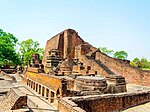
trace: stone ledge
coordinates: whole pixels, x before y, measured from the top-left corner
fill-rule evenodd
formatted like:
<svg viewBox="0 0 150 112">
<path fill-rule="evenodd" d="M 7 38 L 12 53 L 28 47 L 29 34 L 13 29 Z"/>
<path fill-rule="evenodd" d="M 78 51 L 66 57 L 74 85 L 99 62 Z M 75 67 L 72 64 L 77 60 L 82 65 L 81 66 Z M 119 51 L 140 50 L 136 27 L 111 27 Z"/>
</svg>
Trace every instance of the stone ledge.
<svg viewBox="0 0 150 112">
<path fill-rule="evenodd" d="M 65 97 L 61 99 L 60 98 L 58 105 L 59 110 L 63 111 L 62 112 L 66 111 L 67 112 L 87 112 L 82 109 L 83 108 L 78 107 L 78 105 L 74 102 L 72 101 L 70 97 Z M 66 108 L 66 110 L 63 109 Z"/>
</svg>

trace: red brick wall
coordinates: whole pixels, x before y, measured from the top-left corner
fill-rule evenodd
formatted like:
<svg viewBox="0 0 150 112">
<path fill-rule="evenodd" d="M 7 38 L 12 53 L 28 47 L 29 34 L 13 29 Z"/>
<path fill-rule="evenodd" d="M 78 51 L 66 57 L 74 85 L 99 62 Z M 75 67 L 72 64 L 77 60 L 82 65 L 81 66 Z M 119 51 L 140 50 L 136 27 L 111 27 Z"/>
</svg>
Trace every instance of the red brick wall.
<svg viewBox="0 0 150 112">
<path fill-rule="evenodd" d="M 101 96 L 93 97 L 89 97 L 82 99 L 84 98 L 77 98 L 77 99 L 73 101 L 80 107 L 87 112 L 111 112 L 120 110 L 124 110 L 131 107 L 141 104 L 145 103 L 149 101 L 150 101 L 150 92 L 137 92 L 139 93 L 126 94 L 118 95 L 120 94 L 112 95 Z"/>
<path fill-rule="evenodd" d="M 75 46 L 79 45 L 84 43 L 84 41 L 79 37 L 77 32 L 73 30 L 69 29 L 65 31 L 64 32 L 64 58 L 68 57 L 72 59 L 73 57 L 74 59 L 75 51 Z"/>
<path fill-rule="evenodd" d="M 85 111 L 79 107 L 78 106 L 78 105 L 74 103 L 74 102 L 70 100 L 66 97 L 67 98 L 60 99 L 58 103 L 58 108 L 60 111 L 61 112 L 87 112 Z"/>
<path fill-rule="evenodd" d="M 140 70 L 134 67 L 130 66 L 129 61 L 125 61 L 109 57 L 106 55 L 99 52 L 97 52 L 96 57 L 97 60 L 99 60 L 105 64 L 110 70 L 116 74 L 124 76 L 126 80 L 128 83 L 132 83 L 140 85 L 150 86 L 150 81 L 149 83 L 150 77 L 150 71 L 146 71 Z"/>
<path fill-rule="evenodd" d="M 84 43 L 84 41 L 79 37 L 77 32 L 71 29 L 68 29 L 64 31 L 51 38 L 52 39 L 48 40 L 46 45 L 43 58 L 42 62 L 44 65 L 45 67 L 46 62 L 46 58 L 48 55 L 48 51 L 51 49 L 59 49 L 61 52 L 62 57 L 64 58 L 68 57 L 70 58 L 74 58 L 75 50 L 75 46 L 79 45 Z"/>
<path fill-rule="evenodd" d="M 82 61 L 84 64 L 84 66 L 91 66 L 91 69 L 97 71 L 98 76 L 99 75 L 102 75 L 104 77 L 108 76 L 109 74 L 100 66 L 93 60 L 88 59 L 87 57 L 83 55 L 81 61 L 82 59 Z"/>
<path fill-rule="evenodd" d="M 55 36 L 54 37 L 47 41 L 44 53 L 42 63 L 45 67 L 47 57 L 49 53 L 48 53 L 50 49 L 58 49 L 59 42 L 60 34 L 59 34 Z"/>
<path fill-rule="evenodd" d="M 85 42 L 79 37 L 77 32 L 71 29 L 68 29 L 58 34 L 49 40 L 48 40 L 46 45 L 44 54 L 42 62 L 45 66 L 46 62 L 46 58 L 48 55 L 48 51 L 51 49 L 59 49 L 61 52 L 62 57 L 65 58 L 67 57 L 74 58 L 76 54 L 76 56 L 80 56 L 81 58 L 80 54 L 84 54 L 94 50 L 97 49 L 93 47 L 89 44 Z M 96 60 L 99 60 L 105 65 L 114 73 L 118 75 L 121 75 L 125 77 L 127 82 L 141 85 L 150 86 L 150 81 L 149 83 L 150 75 L 150 71 L 142 71 L 136 68 L 130 66 L 129 61 L 125 61 L 117 59 L 112 58 L 106 55 L 99 52 L 97 52 L 96 55 Z M 84 62 L 85 66 L 89 66 L 89 65 L 99 74 L 105 77 L 106 76 L 110 74 L 96 63 L 93 61 L 89 62 L 88 60 L 82 60 L 82 58 L 79 60 L 83 62 Z M 79 54 L 78 53 L 75 53 L 75 47 L 82 44 L 88 44 L 85 46 L 81 46 Z M 90 50 L 88 49 L 86 48 L 90 48 Z"/>
</svg>

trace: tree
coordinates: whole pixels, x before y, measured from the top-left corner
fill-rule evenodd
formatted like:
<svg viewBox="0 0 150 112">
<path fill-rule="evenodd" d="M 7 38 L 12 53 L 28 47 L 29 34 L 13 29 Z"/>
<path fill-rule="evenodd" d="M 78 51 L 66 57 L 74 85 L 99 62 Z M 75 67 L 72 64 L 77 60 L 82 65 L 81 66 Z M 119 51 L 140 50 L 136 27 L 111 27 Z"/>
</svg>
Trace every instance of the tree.
<svg viewBox="0 0 150 112">
<path fill-rule="evenodd" d="M 99 50 L 103 53 L 108 55 L 112 55 L 114 51 L 112 50 L 107 49 L 107 47 L 100 47 Z"/>
<path fill-rule="evenodd" d="M 107 49 L 107 47 L 100 47 L 99 49 L 101 52 L 110 56 L 113 56 L 114 58 L 123 59 L 121 60 L 126 60 L 128 56 L 128 54 L 124 51 L 118 51 L 114 53 L 114 51 L 112 50 Z M 136 57 L 137 58 L 134 58 L 131 62 L 130 60 L 130 65 L 138 68 L 144 70 L 150 70 L 150 61 L 149 61 L 145 58 L 140 59 Z"/>
<path fill-rule="evenodd" d="M 146 58 L 142 58 L 139 63 L 139 68 L 143 69 L 147 69 L 145 70 L 150 69 L 150 63 Z"/>
<path fill-rule="evenodd" d="M 4 66 L 8 66 L 9 65 L 15 66 L 19 64 L 20 64 L 21 61 L 20 60 L 18 53 L 16 51 L 16 47 L 18 40 L 16 37 L 9 33 L 4 32 L 1 28 L 0 30 L 0 67 Z"/>
<path fill-rule="evenodd" d="M 133 61 L 130 61 L 130 65 L 135 67 L 139 67 L 140 61 L 140 59 L 138 58 L 134 58 Z"/>
<path fill-rule="evenodd" d="M 146 58 L 138 59 L 140 58 L 135 58 L 134 60 L 130 62 L 130 65 L 138 68 L 144 70 L 150 70 L 150 60 L 149 62 Z"/>
<path fill-rule="evenodd" d="M 118 51 L 114 53 L 114 51 L 112 50 L 107 49 L 107 47 L 100 47 L 99 50 L 103 53 L 108 55 L 112 57 L 124 60 L 127 59 L 128 55 L 125 51 Z"/>
<path fill-rule="evenodd" d="M 114 53 L 113 56 L 115 58 L 122 59 L 123 60 L 127 59 L 128 55 L 125 51 L 118 51 Z"/>
<path fill-rule="evenodd" d="M 33 41 L 32 39 L 27 39 L 29 40 L 25 40 L 20 43 L 20 49 L 19 50 L 23 61 L 23 65 L 27 65 L 31 62 L 30 61 L 32 54 L 37 53 L 39 54 L 41 59 L 42 59 L 43 54 L 44 50 L 43 48 L 39 48 L 39 44 L 40 45 L 37 41 Z"/>
</svg>

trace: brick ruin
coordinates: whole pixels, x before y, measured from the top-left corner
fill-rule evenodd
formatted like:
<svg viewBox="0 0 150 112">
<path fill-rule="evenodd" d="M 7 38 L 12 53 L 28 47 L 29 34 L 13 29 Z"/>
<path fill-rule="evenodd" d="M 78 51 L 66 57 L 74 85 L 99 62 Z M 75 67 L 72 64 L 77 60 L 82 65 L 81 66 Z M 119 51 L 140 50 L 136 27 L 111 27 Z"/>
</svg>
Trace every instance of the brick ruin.
<svg viewBox="0 0 150 112">
<path fill-rule="evenodd" d="M 134 101 L 139 98 L 134 98 L 135 93 L 130 101 L 131 105 L 125 107 L 123 106 L 118 106 L 119 105 L 127 105 L 123 104 L 123 100 L 130 96 L 127 92 L 126 84 L 130 83 L 145 86 L 150 86 L 150 82 L 148 81 L 150 78 L 150 71 L 142 71 L 129 65 L 129 61 L 112 58 L 100 52 L 99 50 L 83 40 L 80 37 L 76 31 L 71 29 L 67 29 L 48 40 L 46 45 L 42 62 L 39 60 L 39 56 L 35 53 L 32 57 L 31 66 L 27 70 L 24 75 L 24 82 L 31 88 L 36 92 L 42 96 L 45 97 L 48 102 L 56 106 L 63 112 L 81 112 L 79 111 L 95 112 L 104 111 L 102 112 L 114 111 L 124 110 L 124 109 L 149 101 L 149 91 L 146 98 L 141 97 L 145 99 L 133 104 L 132 100 Z M 73 103 L 77 109 L 71 110 L 69 105 Z M 112 97 L 111 103 L 115 99 L 114 103 L 119 102 L 116 107 L 113 103 L 110 104 L 108 103 Z M 115 109 L 111 108 L 104 108 L 105 104 L 107 104 L 110 106 L 114 106 Z M 86 104 L 96 105 L 93 108 Z M 107 96 L 99 98 L 94 95 L 103 96 Z M 70 98 L 71 100 L 67 100 L 65 103 L 65 98 Z M 125 94 L 122 96 L 117 96 L 117 94 Z M 96 101 L 88 96 L 93 96 Z M 95 102 L 102 105 L 97 106 Z M 144 93 L 140 92 L 144 97 Z M 75 98 L 76 100 L 71 99 Z M 81 98 L 85 97 L 85 99 Z M 70 101 L 70 104 L 68 103 Z"/>
<path fill-rule="evenodd" d="M 59 100 L 59 104 L 58 106 L 61 111 L 62 112 L 122 112 L 122 111 L 144 103 L 150 102 L 150 91 L 139 91 L 135 93 L 134 92 L 129 94 L 130 93 L 114 94 L 107 94 L 92 96 L 75 97 L 65 97 Z M 142 112 L 140 111 L 136 110 L 136 112 L 139 111 L 137 112 Z M 128 112 L 132 112 L 134 111 L 130 111 Z M 141 111 L 144 112 L 146 111 Z"/>
<path fill-rule="evenodd" d="M 80 73 L 84 75 L 89 74 L 97 74 L 101 74 L 101 76 L 106 77 L 112 74 L 120 75 L 126 78 L 126 82 L 140 85 L 150 86 L 150 82 L 148 80 L 150 79 L 149 74 L 150 76 L 150 71 L 146 71 L 140 70 L 137 68 L 130 66 L 130 64 L 128 60 L 122 60 L 114 58 L 112 58 L 102 53 L 94 47 L 80 38 L 80 37 L 76 31 L 71 29 L 68 29 L 64 31 L 51 38 L 52 39 L 48 40 L 46 45 L 44 54 L 42 62 L 45 68 L 45 71 L 47 71 L 46 66 L 45 67 L 47 60 L 47 56 L 49 56 L 49 52 L 52 48 L 53 49 L 59 50 L 60 54 L 60 55 L 63 59 L 67 59 L 68 58 L 74 62 L 77 62 L 73 65 L 75 66 L 70 66 L 73 73 L 74 72 L 78 72 L 79 75 Z"/>
<path fill-rule="evenodd" d="M 5 95 L 3 97 L 0 101 L 1 105 L 0 106 L 0 111 L 3 112 L 7 112 L 11 110 L 15 110 L 20 109 L 26 106 L 27 106 L 27 96 L 19 91 L 18 90 L 17 88 L 11 88 L 9 92 Z"/>
</svg>

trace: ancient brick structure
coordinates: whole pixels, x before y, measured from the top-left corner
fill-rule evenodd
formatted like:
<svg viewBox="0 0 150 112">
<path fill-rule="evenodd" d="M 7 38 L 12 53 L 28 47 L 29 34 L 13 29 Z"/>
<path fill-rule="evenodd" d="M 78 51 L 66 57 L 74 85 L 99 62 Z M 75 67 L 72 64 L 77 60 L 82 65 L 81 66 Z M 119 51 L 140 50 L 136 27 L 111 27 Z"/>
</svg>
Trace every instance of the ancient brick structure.
<svg viewBox="0 0 150 112">
<path fill-rule="evenodd" d="M 74 58 L 75 50 L 74 51 L 75 47 L 76 46 L 84 43 L 84 41 L 79 37 L 77 32 L 73 30 L 69 29 L 68 29 L 64 31 L 51 38 L 52 39 L 48 40 L 46 45 L 44 54 L 43 59 L 43 63 L 45 66 L 46 62 L 47 58 L 46 58 L 48 55 L 48 51 L 52 49 L 58 49 L 61 53 L 61 57 L 65 58 L 64 59 L 69 57 L 70 58 Z"/>
<path fill-rule="evenodd" d="M 12 82 L 20 84 L 20 77 L 26 85 L 26 87 L 21 86 L 15 87 L 9 91 L 7 95 L 0 102 L 4 104 L 5 107 L 0 108 L 1 111 L 14 110 L 21 109 L 25 107 L 28 109 L 32 109 L 33 108 L 38 110 L 40 108 L 44 111 L 41 104 L 45 105 L 48 109 L 52 108 L 50 105 L 54 105 L 58 108 L 53 110 L 58 110 L 61 112 L 107 112 L 120 111 L 124 110 L 133 106 L 139 105 L 150 101 L 150 88 L 146 87 L 146 86 L 150 86 L 150 82 L 148 81 L 150 78 L 150 71 L 142 71 L 136 68 L 130 66 L 129 61 L 112 58 L 102 53 L 97 49 L 88 43 L 81 39 L 77 32 L 71 29 L 67 29 L 48 40 L 45 49 L 43 60 L 41 61 L 38 54 L 33 54 L 31 58 L 31 65 L 26 68 L 23 73 L 18 74 L 19 77 L 5 74 L 2 76 L 6 76 L 12 79 Z M 133 84 L 139 84 L 138 86 L 136 85 L 133 86 Z M 145 88 L 141 85 L 146 85 Z M 39 95 L 35 97 L 36 93 Z M 39 105 L 36 104 L 40 101 Z M 131 82 L 132 84 L 126 84 Z"/>
<path fill-rule="evenodd" d="M 128 93 L 116 94 L 112 95 L 108 94 L 96 96 L 91 96 L 77 97 L 73 97 L 63 98 L 60 100 L 59 101 L 59 108 L 61 111 L 62 112 L 117 112 L 122 111 L 128 108 L 145 103 L 150 101 L 150 92 L 148 91 L 138 91 L 140 92 L 132 93 Z"/>
<path fill-rule="evenodd" d="M 6 112 L 10 110 L 14 110 L 23 108 L 23 107 L 27 106 L 27 96 L 24 94 L 18 91 L 18 89 L 14 88 L 12 88 L 3 99 L 4 100 L 0 100 L 1 105 L 0 106 L 0 111 L 2 112 Z"/>
<path fill-rule="evenodd" d="M 94 94 L 96 93 L 94 92 L 99 92 L 103 93 L 107 87 L 107 84 L 105 78 L 101 77 L 86 76 L 79 76 L 76 78 L 75 87 L 76 85 L 76 90 L 80 91 L 84 91 L 82 92 L 84 95 L 89 94 L 87 95 Z M 93 93 L 90 93 L 91 92 Z"/>
<path fill-rule="evenodd" d="M 46 66 L 45 64 L 45 69 L 46 73 L 49 73 L 57 69 L 59 63 L 62 59 L 60 55 L 60 51 L 56 49 L 52 49 L 49 51 L 49 55 L 47 57 Z"/>
<path fill-rule="evenodd" d="M 148 71 L 143 71 L 131 66 L 130 67 L 129 61 L 125 60 L 115 59 L 117 58 L 112 58 L 102 53 L 94 47 L 88 43 L 82 40 L 76 31 L 71 29 L 68 29 L 64 31 L 51 38 L 52 39 L 48 40 L 46 45 L 44 54 L 43 61 L 42 61 L 45 66 L 46 62 L 46 58 L 48 55 L 48 51 L 51 49 L 58 49 L 61 53 L 61 57 L 65 58 L 78 59 L 81 64 L 82 62 L 85 69 L 84 70 L 74 66 L 74 69 L 79 70 L 80 73 L 85 74 L 87 73 L 92 74 L 96 72 L 98 74 L 100 74 L 105 77 L 109 76 L 111 74 L 121 75 L 125 77 L 127 82 L 128 83 L 132 83 L 141 85 L 145 85 L 149 86 L 150 84 L 150 82 L 148 81 L 150 78 L 150 72 Z"/>
<path fill-rule="evenodd" d="M 31 58 L 31 65 L 29 66 L 36 68 L 41 72 L 44 72 L 44 67 L 42 63 L 41 64 L 42 60 L 41 62 L 39 54 L 35 53 L 37 54 L 33 54 Z"/>
<path fill-rule="evenodd" d="M 73 98 L 74 96 L 78 96 L 80 100 L 80 96 L 99 95 L 107 95 L 112 97 L 95 98 L 97 100 L 90 99 L 87 102 L 92 105 L 94 105 L 96 101 L 97 103 L 102 105 L 98 106 L 94 106 L 93 108 L 89 106 L 89 112 L 93 112 L 100 108 L 103 108 L 107 102 L 111 101 L 114 103 L 119 102 L 115 108 L 115 104 L 111 104 L 108 106 L 113 106 L 109 109 L 114 111 L 128 108 L 129 106 L 124 107 L 123 100 L 127 98 L 123 96 L 118 96 L 114 97 L 110 94 L 116 94 L 121 93 L 123 94 L 127 92 L 126 83 L 132 83 L 141 85 L 145 85 L 149 86 L 150 84 L 145 78 L 149 79 L 150 72 L 145 71 L 141 71 L 137 69 L 130 66 L 128 61 L 121 60 L 110 57 L 102 53 L 97 49 L 88 43 L 83 41 L 75 30 L 67 29 L 48 40 L 46 45 L 42 62 L 44 66 L 44 70 L 36 65 L 39 65 L 34 61 L 38 59 L 38 55 L 32 55 L 32 66 L 28 68 L 24 75 L 25 83 L 36 92 L 46 99 L 49 103 L 56 105 L 60 105 L 61 109 L 67 112 L 78 112 L 78 110 L 85 112 L 84 110 L 88 111 L 88 107 L 86 107 L 86 101 L 78 100 L 72 100 L 80 106 L 79 108 L 75 103 L 74 109 L 70 111 L 70 106 L 64 106 L 69 104 L 63 102 L 66 102 L 60 98 L 68 97 Z M 145 99 L 139 103 L 135 103 L 135 105 L 149 100 L 149 94 Z M 138 98 L 136 97 L 130 101 L 132 107 L 132 101 L 134 101 Z M 101 110 L 107 111 L 107 109 L 103 109 Z M 122 104 L 120 108 L 119 103 Z M 143 80 L 145 79 L 145 83 Z"/>
</svg>

